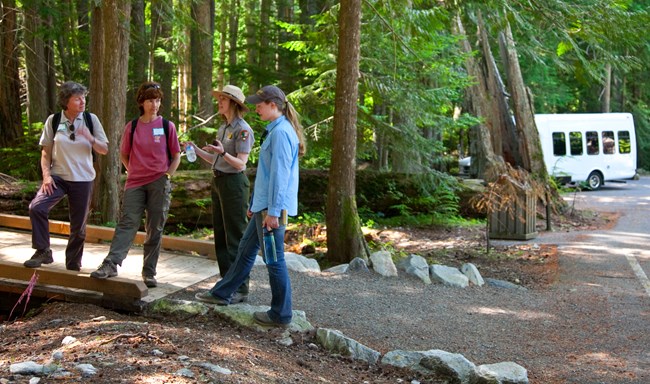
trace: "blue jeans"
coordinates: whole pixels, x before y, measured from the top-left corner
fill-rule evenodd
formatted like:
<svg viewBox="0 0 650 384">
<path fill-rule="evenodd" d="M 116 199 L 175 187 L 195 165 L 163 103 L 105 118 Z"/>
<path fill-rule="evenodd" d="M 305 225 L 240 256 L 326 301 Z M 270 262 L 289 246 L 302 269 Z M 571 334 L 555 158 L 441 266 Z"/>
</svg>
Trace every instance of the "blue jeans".
<svg viewBox="0 0 650 384">
<path fill-rule="evenodd" d="M 249 276 L 262 243 L 263 230 L 262 225 L 263 218 L 261 212 L 254 213 L 239 244 L 237 258 L 222 280 L 218 281 L 210 291 L 213 296 L 226 300 L 230 300 L 233 294 Z M 291 284 L 284 256 L 284 243 L 285 225 L 273 230 L 276 245 L 277 263 L 267 266 L 272 297 L 271 308 L 268 312 L 270 319 L 277 323 L 286 324 L 291 323 L 292 315 Z"/>
</svg>

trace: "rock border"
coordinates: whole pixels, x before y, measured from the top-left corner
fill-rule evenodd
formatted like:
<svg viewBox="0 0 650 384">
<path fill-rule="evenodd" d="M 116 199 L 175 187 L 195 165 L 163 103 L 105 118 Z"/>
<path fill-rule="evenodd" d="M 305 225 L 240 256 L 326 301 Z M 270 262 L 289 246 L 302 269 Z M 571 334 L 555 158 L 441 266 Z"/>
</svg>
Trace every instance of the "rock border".
<svg viewBox="0 0 650 384">
<path fill-rule="evenodd" d="M 331 354 L 339 355 L 366 362 L 370 365 L 388 365 L 404 368 L 450 382 L 465 384 L 528 384 L 527 369 L 514 362 L 503 362 L 492 364 L 476 365 L 462 355 L 435 349 L 423 351 L 392 350 L 384 355 L 346 336 L 341 331 L 325 328 L 315 328 L 308 320 L 304 311 L 293 310 L 293 319 L 288 329 L 284 330 L 277 341 L 286 347 L 293 344 L 291 333 L 305 333 L 315 331 L 317 343 Z M 421 280 L 426 284 L 436 283 L 463 288 L 471 284 L 479 286 L 486 284 L 502 288 L 521 289 L 525 288 L 508 282 L 491 279 L 483 279 L 475 265 L 470 263 L 463 265 L 460 269 L 436 264 L 427 266 L 426 260 L 418 255 L 410 255 L 395 267 L 390 253 L 386 251 L 372 253 L 369 267 L 365 260 L 358 258 L 347 264 L 338 265 L 325 271 L 330 273 L 341 274 L 367 273 L 372 269 L 383 276 L 398 277 L 398 269 Z M 148 310 L 158 313 L 186 313 L 204 315 L 211 310 L 241 326 L 254 329 L 259 332 L 267 332 L 271 327 L 258 325 L 253 319 L 253 312 L 269 310 L 269 306 L 255 306 L 244 303 L 226 306 L 209 305 L 193 301 L 168 299 L 164 298 L 152 303 Z M 288 268 L 300 272 L 321 272 L 318 263 L 303 256 L 288 252 L 285 255 Z M 254 265 L 265 265 L 259 256 Z"/>
</svg>

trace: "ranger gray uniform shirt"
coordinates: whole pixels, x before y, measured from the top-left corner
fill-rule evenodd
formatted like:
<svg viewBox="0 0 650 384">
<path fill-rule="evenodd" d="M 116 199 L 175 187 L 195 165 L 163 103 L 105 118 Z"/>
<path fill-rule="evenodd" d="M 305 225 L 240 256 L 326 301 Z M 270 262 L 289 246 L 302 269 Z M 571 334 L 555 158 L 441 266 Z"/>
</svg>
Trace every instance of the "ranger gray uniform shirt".
<svg viewBox="0 0 650 384">
<path fill-rule="evenodd" d="M 226 153 L 236 157 L 238 153 L 250 153 L 254 142 L 254 137 L 252 129 L 246 121 L 240 117 L 236 117 L 230 124 L 224 123 L 219 129 L 217 133 L 217 139 L 220 140 Z M 237 173 L 241 172 L 229 164 L 222 156 L 218 156 L 212 166 L 212 170 L 217 170 L 226 173 Z"/>
</svg>

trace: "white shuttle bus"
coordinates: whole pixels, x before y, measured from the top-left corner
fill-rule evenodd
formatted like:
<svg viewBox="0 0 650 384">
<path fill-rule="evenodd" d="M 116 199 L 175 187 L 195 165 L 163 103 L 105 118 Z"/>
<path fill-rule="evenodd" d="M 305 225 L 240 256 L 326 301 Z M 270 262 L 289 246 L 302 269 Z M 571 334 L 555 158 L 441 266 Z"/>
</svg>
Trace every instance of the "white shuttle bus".
<svg viewBox="0 0 650 384">
<path fill-rule="evenodd" d="M 549 173 L 562 183 L 586 183 L 591 190 L 599 189 L 606 181 L 619 181 L 637 178 L 637 151 L 635 129 L 632 115 L 628 113 L 601 113 L 599 114 L 536 114 L 535 119 L 540 138 L 545 164 Z"/>
</svg>

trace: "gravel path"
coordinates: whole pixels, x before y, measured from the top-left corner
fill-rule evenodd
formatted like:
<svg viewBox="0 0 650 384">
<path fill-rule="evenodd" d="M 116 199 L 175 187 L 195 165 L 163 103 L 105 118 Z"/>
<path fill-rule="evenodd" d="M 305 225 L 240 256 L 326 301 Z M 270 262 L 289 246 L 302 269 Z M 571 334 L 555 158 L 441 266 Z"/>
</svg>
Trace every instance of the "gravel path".
<svg viewBox="0 0 650 384">
<path fill-rule="evenodd" d="M 433 284 L 428 286 L 413 278 L 385 278 L 373 273 L 345 275 L 291 273 L 295 309 L 304 310 L 313 326 L 340 330 L 346 335 L 382 353 L 395 349 L 414 350 L 438 349 L 462 354 L 476 365 L 512 361 L 528 368 L 530 383 L 650 383 L 650 292 L 646 292 L 629 261 L 629 255 L 633 254 L 643 270 L 650 272 L 650 238 L 644 232 L 648 208 L 639 205 L 630 197 L 626 206 L 605 205 L 605 209 L 622 211 L 622 218 L 612 231 L 557 233 L 544 233 L 529 242 L 560 244 L 560 280 L 548 288 L 532 290 L 511 290 L 488 287 L 452 288 Z M 270 298 L 266 270 L 256 266 L 251 277 L 251 304 L 268 305 Z M 211 279 L 182 294 L 188 299 L 198 290 L 210 288 L 215 280 Z M 597 195 L 593 191 L 591 195 L 578 195 L 579 204 L 595 204 Z"/>
</svg>

